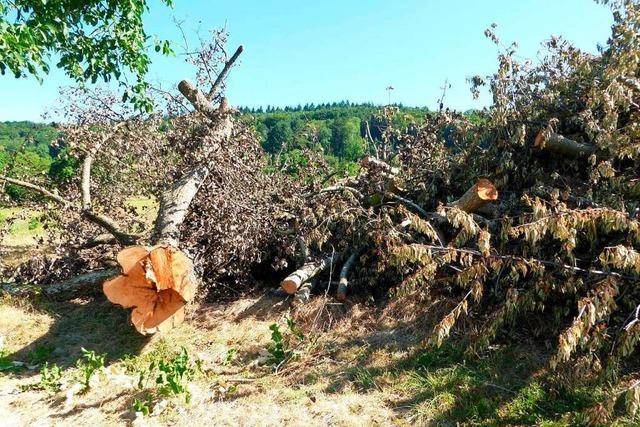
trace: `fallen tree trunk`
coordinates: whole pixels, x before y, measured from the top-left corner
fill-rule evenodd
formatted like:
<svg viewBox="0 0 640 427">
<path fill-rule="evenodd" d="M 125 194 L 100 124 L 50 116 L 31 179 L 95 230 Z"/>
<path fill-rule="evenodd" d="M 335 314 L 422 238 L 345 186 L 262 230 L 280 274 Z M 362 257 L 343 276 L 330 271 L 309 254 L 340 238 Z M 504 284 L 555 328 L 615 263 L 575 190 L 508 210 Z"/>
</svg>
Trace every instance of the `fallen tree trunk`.
<svg viewBox="0 0 640 427">
<path fill-rule="evenodd" d="M 575 141 L 556 133 L 550 133 L 543 130 L 538 133 L 535 139 L 534 146 L 540 149 L 544 149 L 567 157 L 576 157 L 589 156 L 595 152 L 595 148 L 593 145 Z"/>
<path fill-rule="evenodd" d="M 195 274 L 191 258 L 179 249 L 180 235 L 180 228 L 199 189 L 210 173 L 208 158 L 216 144 L 212 144 L 209 148 L 203 150 L 202 160 L 187 171 L 180 179 L 168 184 L 160 196 L 160 204 L 151 241 L 153 247 L 133 246 L 124 249 L 116 256 L 122 268 L 122 275 L 104 283 L 103 290 L 109 300 L 126 308 L 133 308 L 131 319 L 133 324 L 140 333 L 144 334 L 167 330 L 183 322 L 185 314 L 185 305 L 194 298 L 199 280 Z M 241 46 L 229 61 L 211 89 L 209 97 L 194 85 L 186 80 L 180 82 L 178 89 L 191 103 L 194 108 L 208 117 L 211 121 L 208 125 L 210 138 L 217 143 L 225 144 L 231 136 L 234 123 L 226 99 L 222 98 L 217 109 L 211 104 L 210 99 L 233 63 L 243 50 Z"/>
<path fill-rule="evenodd" d="M 316 261 L 308 262 L 300 268 L 285 278 L 281 283 L 281 288 L 290 295 L 295 293 L 303 283 L 311 279 L 326 270 L 330 268 L 337 258 L 338 257 L 332 256 Z"/>
<path fill-rule="evenodd" d="M 473 213 L 491 201 L 497 200 L 498 196 L 498 192 L 492 182 L 487 179 L 481 179 L 474 185 L 459 199 L 449 204 L 449 206 L 456 207 L 468 213 Z"/>
</svg>

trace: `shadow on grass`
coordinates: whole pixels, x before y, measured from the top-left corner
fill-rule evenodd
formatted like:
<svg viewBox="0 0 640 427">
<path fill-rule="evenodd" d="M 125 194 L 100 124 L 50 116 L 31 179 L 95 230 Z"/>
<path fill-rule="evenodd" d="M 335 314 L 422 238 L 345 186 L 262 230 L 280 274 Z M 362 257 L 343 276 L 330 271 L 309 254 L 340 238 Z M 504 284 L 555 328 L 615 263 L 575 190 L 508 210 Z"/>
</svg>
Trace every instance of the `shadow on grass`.
<svg viewBox="0 0 640 427">
<path fill-rule="evenodd" d="M 150 338 L 138 334 L 130 324 L 129 311 L 106 301 L 102 296 L 89 299 L 75 300 L 64 302 L 50 302 L 34 304 L 34 308 L 53 317 L 54 322 L 46 333 L 9 356 L 10 360 L 18 360 L 30 363 L 54 363 L 64 368 L 73 366 L 82 355 L 82 348 L 100 353 L 105 353 L 107 361 L 119 359 L 129 354 L 138 354 Z"/>
<path fill-rule="evenodd" d="M 592 389 L 580 388 L 551 391 L 546 376 L 549 354 L 543 352 L 534 344 L 512 344 L 494 347 L 478 357 L 464 357 L 465 345 L 461 343 L 446 344 L 436 349 L 416 349 L 415 344 L 421 340 L 410 339 L 404 334 L 398 334 L 402 339 L 394 339 L 391 330 L 387 340 L 379 340 L 379 332 L 340 345 L 364 348 L 349 367 L 325 374 L 333 379 L 325 389 L 326 393 L 341 393 L 347 388 L 355 389 L 360 393 L 382 392 L 389 405 L 399 417 L 418 425 L 535 425 L 545 422 L 565 424 L 570 413 L 588 408 L 596 402 L 597 397 Z M 380 355 L 403 354 L 387 363 L 381 362 Z"/>
<path fill-rule="evenodd" d="M 287 295 L 283 295 L 277 292 L 270 291 L 263 294 L 249 306 L 244 309 L 233 318 L 236 323 L 248 318 L 253 318 L 260 320 L 271 319 L 276 315 L 280 315 L 290 308 L 291 299 Z"/>
</svg>

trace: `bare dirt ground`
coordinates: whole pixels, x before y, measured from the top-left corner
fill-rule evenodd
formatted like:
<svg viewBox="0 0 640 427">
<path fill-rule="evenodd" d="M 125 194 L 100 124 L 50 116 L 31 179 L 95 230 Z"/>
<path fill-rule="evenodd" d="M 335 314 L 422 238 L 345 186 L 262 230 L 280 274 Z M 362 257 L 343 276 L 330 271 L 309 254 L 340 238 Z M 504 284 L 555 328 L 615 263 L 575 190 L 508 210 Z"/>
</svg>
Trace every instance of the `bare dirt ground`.
<svg viewBox="0 0 640 427">
<path fill-rule="evenodd" d="M 264 352 L 271 339 L 270 325 L 280 320 L 287 307 L 277 298 L 264 296 L 239 300 L 227 305 L 204 305 L 193 313 L 189 322 L 165 335 L 148 338 L 138 336 L 128 324 L 126 311 L 101 301 L 74 301 L 44 310 L 25 304 L 5 301 L 0 308 L 0 332 L 14 360 L 25 360 L 39 348 L 53 348 L 47 360 L 70 370 L 81 355 L 81 347 L 108 354 L 107 367 L 115 374 L 101 380 L 86 393 L 68 397 L 64 390 L 54 393 L 41 390 L 22 390 L 21 385 L 38 383 L 40 377 L 36 368 L 0 377 L 0 412 L 5 415 L 0 421 L 0 425 L 113 425 L 135 423 L 143 425 L 170 424 L 187 425 L 326 425 L 384 425 L 402 421 L 402 416 L 393 406 L 388 394 L 373 387 L 365 392 L 350 384 L 345 371 L 356 354 L 333 354 L 331 341 L 337 337 L 323 336 L 324 343 L 315 342 L 308 345 L 323 349 L 310 362 L 293 362 L 276 373 L 266 361 L 268 353 Z M 152 358 L 171 353 L 183 344 L 193 358 L 199 358 L 206 372 L 191 382 L 193 397 L 189 405 L 176 398 L 160 415 L 136 419 L 131 402 L 142 393 L 128 383 L 125 373 L 116 378 L 133 359 Z M 373 345 L 386 348 L 381 364 L 390 363 L 395 347 L 398 356 L 403 354 L 401 338 L 395 345 L 392 330 L 388 336 L 380 335 L 379 342 L 363 343 L 357 351 L 369 353 L 375 352 Z M 224 363 L 231 348 L 236 355 L 231 363 Z"/>
</svg>

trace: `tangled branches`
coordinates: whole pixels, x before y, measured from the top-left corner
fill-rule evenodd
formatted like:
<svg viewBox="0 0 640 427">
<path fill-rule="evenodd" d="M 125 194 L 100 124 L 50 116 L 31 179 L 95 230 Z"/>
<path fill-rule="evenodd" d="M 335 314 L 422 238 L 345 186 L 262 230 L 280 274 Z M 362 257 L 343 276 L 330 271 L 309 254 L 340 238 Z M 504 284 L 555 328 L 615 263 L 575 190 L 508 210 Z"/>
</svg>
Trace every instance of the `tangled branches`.
<svg viewBox="0 0 640 427">
<path fill-rule="evenodd" d="M 548 365 L 558 378 L 616 383 L 611 396 L 627 396 L 629 408 L 638 408 L 638 374 L 630 368 L 629 357 L 636 352 L 639 338 L 638 309 L 640 302 L 640 199 L 638 173 L 640 166 L 640 7 L 632 1 L 613 4 L 615 23 L 607 46 L 599 56 L 585 54 L 558 38 L 548 41 L 549 55 L 538 65 L 516 62 L 514 46 L 501 50 L 497 74 L 472 79 L 475 90 L 487 83 L 495 99 L 492 107 L 473 117 L 447 112 L 425 118 L 425 123 L 400 129 L 387 128 L 372 154 L 385 154 L 363 160 L 358 176 L 335 181 L 311 194 L 309 212 L 298 234 L 310 250 L 310 260 L 282 283 L 289 293 L 321 273 L 343 264 L 339 293 L 344 293 L 347 274 L 351 294 L 366 292 L 417 301 L 440 300 L 449 313 L 438 322 L 426 344 L 438 346 L 455 332 L 469 340 L 469 354 L 480 352 L 497 339 L 503 339 L 508 328 L 526 327 L 521 332 L 554 343 L 557 352 Z M 496 186 L 500 198 L 488 204 L 476 189 L 486 180 Z M 461 204 L 462 196 L 470 192 L 480 204 Z M 340 261 L 330 265 L 323 260 L 334 252 Z M 383 117 L 393 117 L 394 109 L 387 109 Z M 492 30 L 486 34 L 499 44 Z M 598 414 L 606 417 L 606 404 Z"/>
</svg>

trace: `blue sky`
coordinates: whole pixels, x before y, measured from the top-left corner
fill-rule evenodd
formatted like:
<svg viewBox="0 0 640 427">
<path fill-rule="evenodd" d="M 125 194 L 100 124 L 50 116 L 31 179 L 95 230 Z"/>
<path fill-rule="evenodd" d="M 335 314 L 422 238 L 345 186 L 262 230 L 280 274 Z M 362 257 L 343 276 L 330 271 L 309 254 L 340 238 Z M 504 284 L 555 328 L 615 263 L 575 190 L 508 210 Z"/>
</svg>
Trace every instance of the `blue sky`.
<svg viewBox="0 0 640 427">
<path fill-rule="evenodd" d="M 520 56 L 536 60 L 541 42 L 551 35 L 560 35 L 584 50 L 595 52 L 598 43 L 604 44 L 609 35 L 612 18 L 608 9 L 590 0 L 338 0 L 310 1 L 272 0 L 195 1 L 176 0 L 172 10 L 153 0 L 146 20 L 148 33 L 179 41 L 179 33 L 172 22 L 174 17 L 184 22 L 184 29 L 190 34 L 226 25 L 231 34 L 230 50 L 243 43 L 245 49 L 239 65 L 231 74 L 227 93 L 232 105 L 253 106 L 275 105 L 280 106 L 337 101 L 387 103 L 386 87 L 391 83 L 395 88 L 391 100 L 408 105 L 435 106 L 446 78 L 452 86 L 445 100 L 447 106 L 457 109 L 479 108 L 490 102 L 487 94 L 477 101 L 472 100 L 465 78 L 477 74 L 486 75 L 496 69 L 496 48 L 482 33 L 493 21 L 498 25 L 497 32 L 504 43 L 518 41 Z M 16 79 L 10 75 L 0 76 L 0 120 L 41 120 L 41 114 L 56 103 L 58 86 L 70 83 L 62 73 L 53 70 L 41 85 L 33 79 Z M 170 58 L 154 58 L 149 79 L 171 85 L 193 74 L 181 56 Z"/>
</svg>

